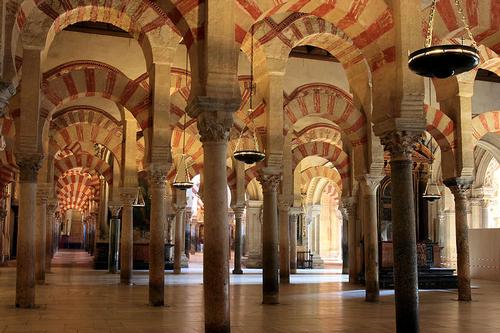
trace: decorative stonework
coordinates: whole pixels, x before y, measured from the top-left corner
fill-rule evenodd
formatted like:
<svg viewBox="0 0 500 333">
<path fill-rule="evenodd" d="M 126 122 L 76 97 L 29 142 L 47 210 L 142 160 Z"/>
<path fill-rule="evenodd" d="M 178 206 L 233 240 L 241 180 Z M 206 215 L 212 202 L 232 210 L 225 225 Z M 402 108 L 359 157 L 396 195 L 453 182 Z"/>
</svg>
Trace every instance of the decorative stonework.
<svg viewBox="0 0 500 333">
<path fill-rule="evenodd" d="M 165 164 L 166 165 L 150 165 L 148 169 L 148 177 L 150 186 L 154 188 L 163 188 L 166 186 L 167 176 L 169 166 Z"/>
<path fill-rule="evenodd" d="M 346 197 L 341 199 L 341 208 L 344 214 L 346 214 L 347 217 L 351 217 L 356 211 L 356 202 L 354 198 L 352 197 Z"/>
<path fill-rule="evenodd" d="M 243 206 L 236 206 L 232 207 L 232 209 L 236 220 L 240 219 L 241 220 L 245 211 L 245 207 Z"/>
<path fill-rule="evenodd" d="M 58 205 L 58 200 L 54 198 L 52 198 L 47 200 L 47 204 L 46 208 L 47 210 L 47 214 L 51 215 L 55 214 L 56 209 L 57 211 Z"/>
<path fill-rule="evenodd" d="M 268 192 L 272 191 L 276 192 L 281 181 L 281 174 L 259 174 L 256 179 L 260 182 L 261 186 L 262 184 L 263 192 Z"/>
<path fill-rule="evenodd" d="M 108 207 L 110 209 L 112 218 L 117 219 L 119 218 L 119 215 L 122 208 L 122 204 L 119 202 L 109 202 Z"/>
<path fill-rule="evenodd" d="M 17 154 L 17 163 L 19 170 L 20 182 L 26 182 L 33 183 L 37 182 L 38 171 L 40 170 L 44 156 L 41 154 L 34 154 L 27 156 Z"/>
<path fill-rule="evenodd" d="M 120 194 L 121 204 L 122 202 L 123 206 L 132 206 L 137 196 L 137 189 L 133 188 L 133 189 L 126 188 L 122 188 Z"/>
<path fill-rule="evenodd" d="M 5 114 L 5 108 L 8 104 L 10 99 L 15 95 L 16 91 L 16 89 L 13 84 L 8 82 L 0 81 L 0 117 L 3 117 Z"/>
<path fill-rule="evenodd" d="M 200 114 L 197 119 L 197 124 L 200 136 L 200 142 L 223 142 L 227 141 L 229 137 L 229 133 L 233 123 L 232 115 L 231 113 L 212 111 L 207 111 Z"/>
<path fill-rule="evenodd" d="M 363 189 L 363 195 L 376 195 L 376 192 L 380 184 L 380 182 L 383 178 L 383 176 L 366 174 L 359 181 L 359 182 Z"/>
<path fill-rule="evenodd" d="M 412 132 L 400 131 L 394 131 L 388 133 L 381 137 L 381 143 L 384 147 L 384 149 L 390 152 L 391 156 L 391 160 L 411 160 L 413 151 L 414 151 L 421 138 L 421 134 Z"/>
</svg>

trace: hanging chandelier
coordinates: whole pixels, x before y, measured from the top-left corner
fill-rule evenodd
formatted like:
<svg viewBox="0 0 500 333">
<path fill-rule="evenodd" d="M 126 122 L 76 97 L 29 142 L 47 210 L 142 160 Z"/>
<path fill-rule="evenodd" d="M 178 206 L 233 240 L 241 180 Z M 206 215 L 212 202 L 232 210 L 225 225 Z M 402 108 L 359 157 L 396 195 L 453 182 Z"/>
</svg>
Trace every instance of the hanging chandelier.
<svg viewBox="0 0 500 333">
<path fill-rule="evenodd" d="M 427 77 L 443 79 L 451 76 L 460 74 L 474 69 L 479 63 L 479 53 L 475 42 L 466 20 L 459 0 L 455 0 L 456 7 L 468 36 L 472 42 L 471 46 L 463 45 L 438 45 L 432 46 L 433 25 L 436 8 L 437 0 L 433 0 L 431 7 L 425 44 L 425 48 L 417 50 L 409 55 L 408 65 L 410 69 L 418 75 Z"/>
<path fill-rule="evenodd" d="M 136 197 L 133 204 L 131 205 L 134 207 L 145 207 L 145 202 L 143 194 L 142 189 L 141 187 L 138 187 Z"/>
<path fill-rule="evenodd" d="M 183 138 L 182 149 L 182 154 L 179 163 L 177 167 L 177 172 L 174 179 L 172 186 L 180 190 L 185 190 L 189 189 L 194 185 L 191 181 L 190 176 L 188 170 L 187 160 L 187 156 L 185 152 L 186 128 L 186 121 L 187 115 L 184 110 L 184 117 L 182 134 Z M 187 45 L 186 47 L 186 67 L 185 71 L 186 79 L 186 88 L 188 85 L 188 56 Z"/>
<path fill-rule="evenodd" d="M 256 132 L 254 129 L 253 134 L 253 141 L 254 149 L 240 149 L 241 142 L 246 129 L 250 129 L 245 122 L 245 125 L 241 132 L 237 142 L 233 156 L 236 160 L 240 161 L 246 164 L 251 164 L 256 163 L 262 161 L 265 157 L 265 153 L 260 150 L 258 143 Z M 250 94 L 249 101 L 248 118 L 255 129 L 255 125 L 252 118 L 253 108 L 253 96 L 254 92 L 253 73 L 253 45 L 254 25 L 251 28 L 251 48 L 250 71 Z"/>
<path fill-rule="evenodd" d="M 434 152 L 432 142 L 432 138 L 431 136 L 430 143 L 430 150 L 432 154 L 432 159 L 429 164 L 429 174 L 428 179 L 425 190 L 422 196 L 425 199 L 430 202 L 437 200 L 441 198 L 441 195 L 439 187 L 436 181 L 433 177 L 433 174 L 432 169 Z"/>
</svg>

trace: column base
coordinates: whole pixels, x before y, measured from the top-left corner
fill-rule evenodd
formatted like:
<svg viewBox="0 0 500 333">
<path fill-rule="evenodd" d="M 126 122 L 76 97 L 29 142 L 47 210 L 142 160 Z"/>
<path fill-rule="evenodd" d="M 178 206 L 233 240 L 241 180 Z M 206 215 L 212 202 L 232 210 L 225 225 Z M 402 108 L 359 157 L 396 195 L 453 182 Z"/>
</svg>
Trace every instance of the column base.
<svg viewBox="0 0 500 333">
<path fill-rule="evenodd" d="M 245 267 L 250 268 L 262 268 L 262 257 L 259 255 L 250 255 L 245 259 L 243 259 L 243 264 L 244 262 Z"/>
<path fill-rule="evenodd" d="M 276 295 L 263 295 L 263 300 L 262 304 L 269 305 L 275 305 L 279 304 L 279 294 L 274 294 Z"/>
<path fill-rule="evenodd" d="M 320 269 L 324 268 L 324 260 L 317 254 L 313 254 L 313 268 L 316 269 Z"/>
<path fill-rule="evenodd" d="M 232 270 L 232 274 L 239 275 L 243 274 L 243 271 L 240 267 L 240 269 L 234 269 Z"/>
</svg>

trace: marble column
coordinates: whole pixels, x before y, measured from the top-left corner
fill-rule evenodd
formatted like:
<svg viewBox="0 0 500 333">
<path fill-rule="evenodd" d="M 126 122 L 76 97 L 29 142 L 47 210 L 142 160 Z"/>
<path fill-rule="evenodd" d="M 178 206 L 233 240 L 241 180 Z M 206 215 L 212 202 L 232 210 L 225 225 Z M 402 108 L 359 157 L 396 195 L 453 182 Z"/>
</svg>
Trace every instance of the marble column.
<svg viewBox="0 0 500 333">
<path fill-rule="evenodd" d="M 44 184 L 38 184 L 37 191 L 36 219 L 35 242 L 35 279 L 37 284 L 43 285 L 45 282 L 45 277 L 46 249 L 47 213 L 48 187 Z"/>
<path fill-rule="evenodd" d="M 356 283 L 358 279 L 357 280 L 356 265 L 356 246 L 357 248 L 356 239 L 356 203 L 353 197 L 343 197 L 341 203 L 342 209 L 348 221 L 348 229 L 347 234 L 348 240 L 348 267 L 349 283 Z"/>
<path fill-rule="evenodd" d="M 198 97 L 199 100 L 190 106 L 190 114 L 196 114 L 199 133 L 203 148 L 204 169 L 203 167 L 205 213 L 204 222 L 205 241 L 204 245 L 203 268 L 205 333 L 223 333 L 230 332 L 229 261 L 227 260 L 229 251 L 227 179 L 226 160 L 229 131 L 232 125 L 232 111 L 236 110 L 239 101 L 206 97 Z M 220 108 L 227 110 L 227 112 L 221 112 Z"/>
<path fill-rule="evenodd" d="M 37 182 L 38 169 L 40 169 L 43 156 L 38 154 L 30 156 L 21 156 L 17 153 L 16 157 L 19 168 L 19 206 L 17 246 L 16 267 L 16 307 L 25 308 L 33 308 L 35 305 L 35 236 L 36 206 Z"/>
<path fill-rule="evenodd" d="M 392 204 L 393 243 L 395 296 L 396 310 L 396 327 L 398 333 L 419 333 L 419 309 L 416 240 L 416 227 L 412 172 L 413 163 L 412 154 L 420 137 L 417 133 L 400 132 L 394 131 L 383 136 L 380 141 L 390 153 L 391 157 L 390 162 L 391 170 Z"/>
<path fill-rule="evenodd" d="M 108 196 L 107 192 L 108 186 L 104 177 L 100 176 L 100 190 L 99 213 L 99 217 L 98 221 L 99 225 L 98 231 L 99 239 L 103 241 L 107 241 L 109 234 L 109 229 L 107 221 L 108 219 L 108 205 L 107 207 L 108 200 Z"/>
<path fill-rule="evenodd" d="M 53 257 L 54 230 L 55 218 L 55 212 L 58 206 L 57 198 L 51 198 L 47 203 L 47 213 L 46 211 L 47 218 L 46 235 L 45 258 L 45 268 L 46 272 L 51 272 L 51 261 Z"/>
<path fill-rule="evenodd" d="M 183 257 L 187 259 L 185 253 L 185 226 L 186 204 L 186 195 L 185 191 L 181 190 L 176 190 L 176 201 L 175 206 L 176 210 L 175 233 L 174 256 L 174 274 L 180 274 L 182 265 Z"/>
<path fill-rule="evenodd" d="M 490 213 L 489 209 L 490 199 L 483 198 L 481 201 L 481 208 L 482 206 L 481 213 L 481 220 L 482 228 L 488 228 L 490 227 L 490 223 L 489 221 L 490 217 Z"/>
<path fill-rule="evenodd" d="M 365 270 L 365 283 L 366 289 L 365 300 L 369 302 L 377 302 L 379 299 L 379 267 L 378 244 L 378 229 L 377 206 L 377 189 L 382 178 L 381 176 L 365 175 L 360 181 L 361 188 L 365 207 L 363 222 Z"/>
<path fill-rule="evenodd" d="M 279 265 L 278 254 L 278 213 L 277 190 L 281 178 L 280 174 L 267 173 L 264 171 L 256 178 L 262 185 L 264 201 L 263 204 L 262 247 L 263 284 L 263 304 L 279 304 L 279 280 L 278 269 Z"/>
<path fill-rule="evenodd" d="M 5 244 L 4 244 L 6 236 L 5 230 L 6 228 L 6 224 L 7 210 L 2 208 L 0 208 L 0 266 L 2 266 L 7 259 L 6 258 L 4 251 Z"/>
<path fill-rule="evenodd" d="M 234 267 L 232 273 L 235 274 L 243 274 L 241 263 L 242 251 L 242 221 L 245 208 L 244 206 L 236 206 L 232 208 L 234 213 L 235 219 L 235 229 L 234 252 Z"/>
<path fill-rule="evenodd" d="M 111 211 L 112 217 L 110 220 L 109 233 L 109 240 L 108 263 L 108 269 L 109 273 L 118 273 L 119 255 L 120 225 L 120 218 L 119 216 L 121 208 L 122 208 L 121 203 L 115 202 L 110 202 L 109 207 Z"/>
<path fill-rule="evenodd" d="M 301 213 L 301 209 L 297 207 L 292 207 L 289 212 L 290 244 L 290 274 L 296 274 L 297 272 L 297 221 Z"/>
<path fill-rule="evenodd" d="M 347 212 L 345 208 L 340 201 L 339 205 L 339 209 L 341 213 L 342 219 L 342 237 L 341 241 L 342 245 L 342 274 L 348 274 L 349 272 L 349 255 L 348 232 L 349 224 Z"/>
<path fill-rule="evenodd" d="M 249 200 L 247 203 L 246 212 L 246 229 L 248 255 L 244 265 L 248 268 L 262 268 L 262 202 Z"/>
<path fill-rule="evenodd" d="M 165 259 L 164 248 L 164 232 L 166 217 L 167 206 L 166 199 L 166 188 L 167 170 L 169 170 L 169 165 L 150 165 L 149 170 L 149 177 L 151 200 L 150 234 L 149 253 L 149 304 L 153 306 L 164 306 L 164 287 L 165 283 L 164 278 Z"/>
<path fill-rule="evenodd" d="M 455 204 L 455 215 L 456 237 L 457 266 L 458 286 L 458 301 L 468 301 L 472 301 L 471 292 L 470 259 L 469 250 L 467 217 L 469 208 L 468 198 L 470 193 L 471 180 L 454 179 L 444 180 L 444 184 L 450 189 L 454 196 Z"/>
<path fill-rule="evenodd" d="M 290 242 L 289 215 L 290 205 L 287 201 L 281 202 L 280 200 L 279 205 L 279 257 L 280 259 L 279 263 L 279 267 L 280 283 L 285 284 L 290 284 Z"/>
<path fill-rule="evenodd" d="M 133 206 L 137 193 L 137 188 L 122 188 L 121 190 L 120 197 L 122 205 L 122 220 L 120 244 L 120 283 L 128 285 L 132 284 L 133 268 Z"/>
</svg>

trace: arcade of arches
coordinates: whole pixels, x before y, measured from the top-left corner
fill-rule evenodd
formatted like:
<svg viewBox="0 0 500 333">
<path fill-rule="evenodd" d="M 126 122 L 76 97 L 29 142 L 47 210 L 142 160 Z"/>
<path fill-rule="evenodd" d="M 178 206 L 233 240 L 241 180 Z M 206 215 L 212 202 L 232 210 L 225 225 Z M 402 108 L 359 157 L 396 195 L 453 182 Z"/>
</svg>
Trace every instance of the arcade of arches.
<svg viewBox="0 0 500 333">
<path fill-rule="evenodd" d="M 367 329 L 374 332 L 429 332 L 427 303 L 445 308 L 468 304 L 454 320 L 471 329 L 498 331 L 500 324 L 474 318 L 473 313 L 499 305 L 482 299 L 470 284 L 486 288 L 481 294 L 500 295 L 500 4 L 499 0 L 460 1 L 480 53 L 480 65 L 472 71 L 445 79 L 425 80 L 407 70 L 408 52 L 422 48 L 431 0 L 294 1 L 244 0 L 171 1 L 167 0 L 54 1 L 8 0 L 2 2 L 0 57 L 1 150 L 0 155 L 0 317 L 19 322 L 31 315 L 23 309 L 46 303 L 42 311 L 52 311 L 51 295 L 68 283 L 98 304 L 99 293 L 83 291 L 87 284 L 122 283 L 113 296 L 119 309 L 121 298 L 139 297 L 139 316 L 161 305 L 163 322 L 171 315 L 194 332 L 281 332 L 279 328 L 265 329 L 267 320 L 285 323 L 305 311 L 329 312 L 323 319 L 290 326 L 283 331 L 324 332 L 333 329 L 321 323 L 331 320 L 345 331 L 358 331 L 364 321 L 348 321 L 332 301 L 334 291 L 361 316 L 377 316 Z M 438 0 L 434 28 L 434 43 L 470 43 L 453 0 Z M 253 135 L 266 156 L 263 162 L 247 165 L 233 159 L 235 147 L 253 149 Z M 0 332 L 49 331 L 39 319 L 26 327 L 13 326 L 0 321 Z M 194 186 L 186 191 L 171 187 L 177 174 L 183 172 L 182 156 Z M 89 266 L 67 269 L 60 263 L 73 254 L 88 259 Z M 204 285 L 182 289 L 199 267 Z M 436 184 L 441 197 L 431 201 L 422 197 L 430 185 Z M 245 329 L 245 316 L 262 321 L 260 329 Z M 84 320 L 102 316 L 89 308 L 76 316 Z M 321 279 L 319 289 L 302 285 L 310 276 Z M 199 326 L 189 327 L 190 310 L 198 314 Z M 454 299 L 426 289 L 444 289 L 458 295 Z M 357 298 L 340 291 L 363 289 L 363 296 Z M 259 300 L 246 282 L 259 283 Z M 249 302 L 253 308 L 248 313 L 241 309 Z M 187 309 L 175 307 L 177 301 L 185 302 Z M 315 306 L 295 308 L 312 300 Z M 100 332 L 120 327 L 102 326 Z M 379 310 L 389 302 L 389 311 Z M 253 274 L 260 278 L 246 281 Z"/>
</svg>

